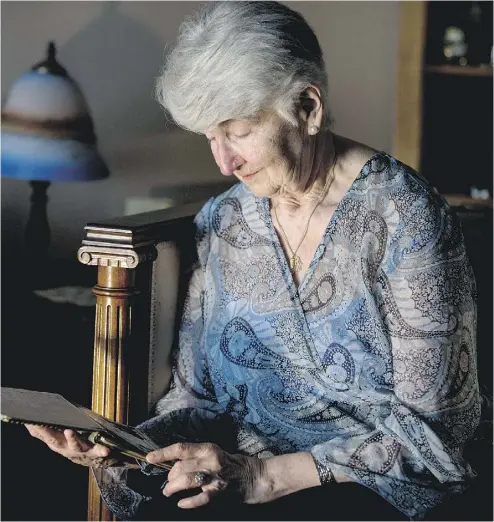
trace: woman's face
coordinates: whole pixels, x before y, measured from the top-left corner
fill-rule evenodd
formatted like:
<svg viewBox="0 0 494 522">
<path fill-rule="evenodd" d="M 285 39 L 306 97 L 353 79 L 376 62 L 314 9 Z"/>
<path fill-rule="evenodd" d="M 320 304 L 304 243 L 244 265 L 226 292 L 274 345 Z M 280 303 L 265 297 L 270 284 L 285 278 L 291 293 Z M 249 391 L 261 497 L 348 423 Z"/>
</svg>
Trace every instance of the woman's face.
<svg viewBox="0 0 494 522">
<path fill-rule="evenodd" d="M 277 194 L 282 187 L 294 189 L 300 173 L 302 142 L 299 129 L 293 127 L 282 119 L 274 112 L 261 113 L 258 118 L 250 120 L 230 120 L 210 129 L 206 133 L 215 160 L 224 176 L 235 175 L 239 180 L 247 185 L 256 196 L 270 197 Z"/>
</svg>

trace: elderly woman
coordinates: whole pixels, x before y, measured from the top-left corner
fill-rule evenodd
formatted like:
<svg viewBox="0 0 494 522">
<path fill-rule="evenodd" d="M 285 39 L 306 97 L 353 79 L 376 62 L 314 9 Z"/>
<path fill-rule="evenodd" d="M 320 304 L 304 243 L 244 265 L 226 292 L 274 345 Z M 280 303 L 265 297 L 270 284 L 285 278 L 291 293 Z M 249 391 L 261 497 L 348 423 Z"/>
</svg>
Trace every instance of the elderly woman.
<svg viewBox="0 0 494 522">
<path fill-rule="evenodd" d="M 229 519 L 252 518 L 345 519 L 420 518 L 450 495 L 462 491 L 475 474 L 461 454 L 477 425 L 480 409 L 476 371 L 476 326 L 475 281 L 466 255 L 459 223 L 446 202 L 416 172 L 387 154 L 331 132 L 327 77 L 318 40 L 301 15 L 276 2 L 221 2 L 207 5 L 198 15 L 182 26 L 177 45 L 169 55 L 157 88 L 160 101 L 179 126 L 205 135 L 222 174 L 240 180 L 230 190 L 208 201 L 196 218 L 198 259 L 185 304 L 171 390 L 157 405 L 157 416 L 141 425 L 163 448 L 150 454 L 141 474 L 144 486 L 131 477 L 131 465 L 108 459 L 108 449 L 83 441 L 70 431 L 61 434 L 30 426 L 32 434 L 50 439 L 49 447 L 77 462 L 93 466 L 105 501 L 122 518 L 150 516 L 153 504 L 165 519 L 179 516 L 172 510 L 177 503 L 183 514 L 204 518 L 208 506 L 231 506 L 232 493 L 245 505 L 233 512 L 221 511 Z M 153 464 L 176 461 L 166 479 Z M 308 507 L 323 506 L 323 513 L 296 511 L 296 506 Z M 255 511 L 255 505 L 276 506 L 274 510 Z"/>
</svg>

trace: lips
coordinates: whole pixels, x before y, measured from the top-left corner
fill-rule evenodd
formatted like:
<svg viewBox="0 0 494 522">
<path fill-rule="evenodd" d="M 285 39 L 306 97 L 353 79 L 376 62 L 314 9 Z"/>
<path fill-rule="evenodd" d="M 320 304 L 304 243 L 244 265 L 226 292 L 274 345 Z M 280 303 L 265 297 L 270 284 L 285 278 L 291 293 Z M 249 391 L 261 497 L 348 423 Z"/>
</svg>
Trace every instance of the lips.
<svg viewBox="0 0 494 522">
<path fill-rule="evenodd" d="M 259 171 L 257 171 L 251 174 L 241 176 L 241 179 L 244 180 L 248 180 L 253 178 Z"/>
</svg>

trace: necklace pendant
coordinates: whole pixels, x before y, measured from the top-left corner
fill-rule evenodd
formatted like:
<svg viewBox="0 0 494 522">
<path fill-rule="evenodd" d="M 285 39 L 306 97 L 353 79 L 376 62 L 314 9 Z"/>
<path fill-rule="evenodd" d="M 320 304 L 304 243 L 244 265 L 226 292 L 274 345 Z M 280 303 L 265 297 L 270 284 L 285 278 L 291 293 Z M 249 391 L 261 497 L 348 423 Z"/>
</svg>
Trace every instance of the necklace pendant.
<svg viewBox="0 0 494 522">
<path fill-rule="evenodd" d="M 301 270 L 302 268 L 302 262 L 300 258 L 297 254 L 294 254 L 290 259 L 290 268 L 292 272 L 297 272 Z"/>
</svg>

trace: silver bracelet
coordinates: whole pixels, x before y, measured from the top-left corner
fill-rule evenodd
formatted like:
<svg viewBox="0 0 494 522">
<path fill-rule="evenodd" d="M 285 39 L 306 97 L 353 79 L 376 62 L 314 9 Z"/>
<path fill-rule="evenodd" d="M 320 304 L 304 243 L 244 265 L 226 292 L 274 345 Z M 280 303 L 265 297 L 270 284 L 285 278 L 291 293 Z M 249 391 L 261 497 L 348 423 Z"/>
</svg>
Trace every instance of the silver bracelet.
<svg viewBox="0 0 494 522">
<path fill-rule="evenodd" d="M 313 455 L 313 460 L 314 460 L 317 472 L 318 472 L 319 478 L 321 485 L 325 485 L 330 483 L 334 481 L 334 476 L 329 466 L 324 466 L 316 459 L 315 459 Z"/>
</svg>

